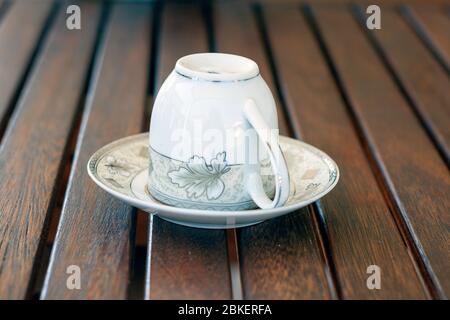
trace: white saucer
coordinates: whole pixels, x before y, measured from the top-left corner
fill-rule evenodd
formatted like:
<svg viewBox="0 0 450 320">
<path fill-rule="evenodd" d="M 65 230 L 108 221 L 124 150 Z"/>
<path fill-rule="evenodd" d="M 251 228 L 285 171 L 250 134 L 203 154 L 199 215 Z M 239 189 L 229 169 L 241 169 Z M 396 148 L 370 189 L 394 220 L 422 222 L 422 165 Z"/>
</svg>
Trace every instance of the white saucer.
<svg viewBox="0 0 450 320">
<path fill-rule="evenodd" d="M 192 227 L 218 229 L 243 227 L 259 223 L 265 220 L 283 215 L 308 205 L 322 197 L 333 189 L 339 178 L 339 171 L 337 165 L 328 155 L 316 148 L 300 141 L 281 136 L 280 144 L 288 165 L 291 184 L 291 192 L 287 202 L 284 206 L 271 209 L 258 209 L 235 211 L 226 211 L 204 210 L 174 207 L 160 202 L 152 198 L 147 190 L 149 158 L 148 151 L 148 132 L 121 139 L 111 143 L 98 150 L 90 159 L 87 166 L 89 175 L 97 185 L 112 195 L 131 205 L 158 216 L 171 222 Z"/>
</svg>

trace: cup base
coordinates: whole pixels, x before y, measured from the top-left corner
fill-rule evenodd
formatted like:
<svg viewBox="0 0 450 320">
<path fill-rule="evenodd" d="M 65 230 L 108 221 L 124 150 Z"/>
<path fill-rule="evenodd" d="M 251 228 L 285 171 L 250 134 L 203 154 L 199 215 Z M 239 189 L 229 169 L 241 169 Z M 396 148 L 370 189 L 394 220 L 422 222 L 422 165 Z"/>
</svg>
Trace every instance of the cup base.
<svg viewBox="0 0 450 320">
<path fill-rule="evenodd" d="M 147 189 L 150 195 L 157 200 L 165 204 L 172 206 L 181 208 L 194 209 L 204 210 L 227 211 L 232 211 L 254 209 L 258 206 L 251 200 L 243 202 L 237 203 L 213 203 L 198 202 L 187 199 L 180 199 L 169 196 L 164 194 L 152 187 L 147 185 Z"/>
</svg>

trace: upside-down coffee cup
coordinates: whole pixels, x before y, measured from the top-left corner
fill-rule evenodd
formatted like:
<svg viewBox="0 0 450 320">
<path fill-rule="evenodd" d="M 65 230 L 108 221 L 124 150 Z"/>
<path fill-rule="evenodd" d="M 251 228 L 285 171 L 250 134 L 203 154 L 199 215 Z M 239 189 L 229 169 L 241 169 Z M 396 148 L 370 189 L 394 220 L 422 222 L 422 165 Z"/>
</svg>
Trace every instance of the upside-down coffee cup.
<svg viewBox="0 0 450 320">
<path fill-rule="evenodd" d="M 289 176 L 287 166 L 278 142 L 278 122 L 275 102 L 270 90 L 260 74 L 257 64 L 248 58 L 236 55 L 217 53 L 199 53 L 182 57 L 177 61 L 174 69 L 163 84 L 157 95 L 153 108 L 150 125 L 149 146 L 150 158 L 148 190 L 153 197 L 162 202 L 176 207 L 221 210 L 241 210 L 259 207 L 263 209 L 283 206 L 289 195 Z"/>
</svg>

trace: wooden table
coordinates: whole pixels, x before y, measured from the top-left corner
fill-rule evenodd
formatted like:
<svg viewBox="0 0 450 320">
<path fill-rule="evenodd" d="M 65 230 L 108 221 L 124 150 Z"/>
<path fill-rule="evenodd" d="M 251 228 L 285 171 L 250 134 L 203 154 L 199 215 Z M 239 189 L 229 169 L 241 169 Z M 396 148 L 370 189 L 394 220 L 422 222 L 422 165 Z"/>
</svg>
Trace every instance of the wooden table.
<svg viewBox="0 0 450 320">
<path fill-rule="evenodd" d="M 304 4 L 264 2 L 253 6 L 249 1 L 222 1 L 198 3 L 104 3 L 97 1 L 69 1 L 81 6 L 82 30 L 66 29 L 67 5 L 46 0 L 34 1 L 0 1 L 0 298 L 83 299 L 184 299 L 334 299 L 447 298 L 450 294 L 450 17 L 448 1 L 406 6 L 392 1 L 382 7 L 382 30 L 368 30 L 365 26 L 365 5 L 350 6 L 341 2 Z M 202 230 L 175 225 L 135 210 L 100 190 L 87 176 L 86 165 L 89 156 L 99 147 L 118 138 L 148 130 L 153 96 L 180 56 L 203 51 L 233 52 L 256 60 L 277 101 L 281 133 L 304 140 L 326 151 L 338 162 L 342 180 L 331 193 L 313 205 L 283 217 L 238 230 Z M 81 289 L 71 290 L 66 286 L 71 264 L 80 267 Z M 381 288 L 371 290 L 366 287 L 372 264 L 381 269 Z"/>
</svg>

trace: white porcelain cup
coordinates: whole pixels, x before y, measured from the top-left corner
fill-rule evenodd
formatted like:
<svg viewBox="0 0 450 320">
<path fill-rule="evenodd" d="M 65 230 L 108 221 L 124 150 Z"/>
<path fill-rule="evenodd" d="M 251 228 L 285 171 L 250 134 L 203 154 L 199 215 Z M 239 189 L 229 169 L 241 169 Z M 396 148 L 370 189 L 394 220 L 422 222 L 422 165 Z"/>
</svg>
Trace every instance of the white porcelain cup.
<svg viewBox="0 0 450 320">
<path fill-rule="evenodd" d="M 197 53 L 180 58 L 159 91 L 154 104 L 151 118 L 149 139 L 150 159 L 148 190 L 154 198 L 164 203 L 178 207 L 219 210 L 240 210 L 258 207 L 263 208 L 272 208 L 282 206 L 287 200 L 289 193 L 289 177 L 286 163 L 278 142 L 278 123 L 275 103 L 269 88 L 260 75 L 258 67 L 254 61 L 241 56 L 219 53 Z"/>
</svg>

